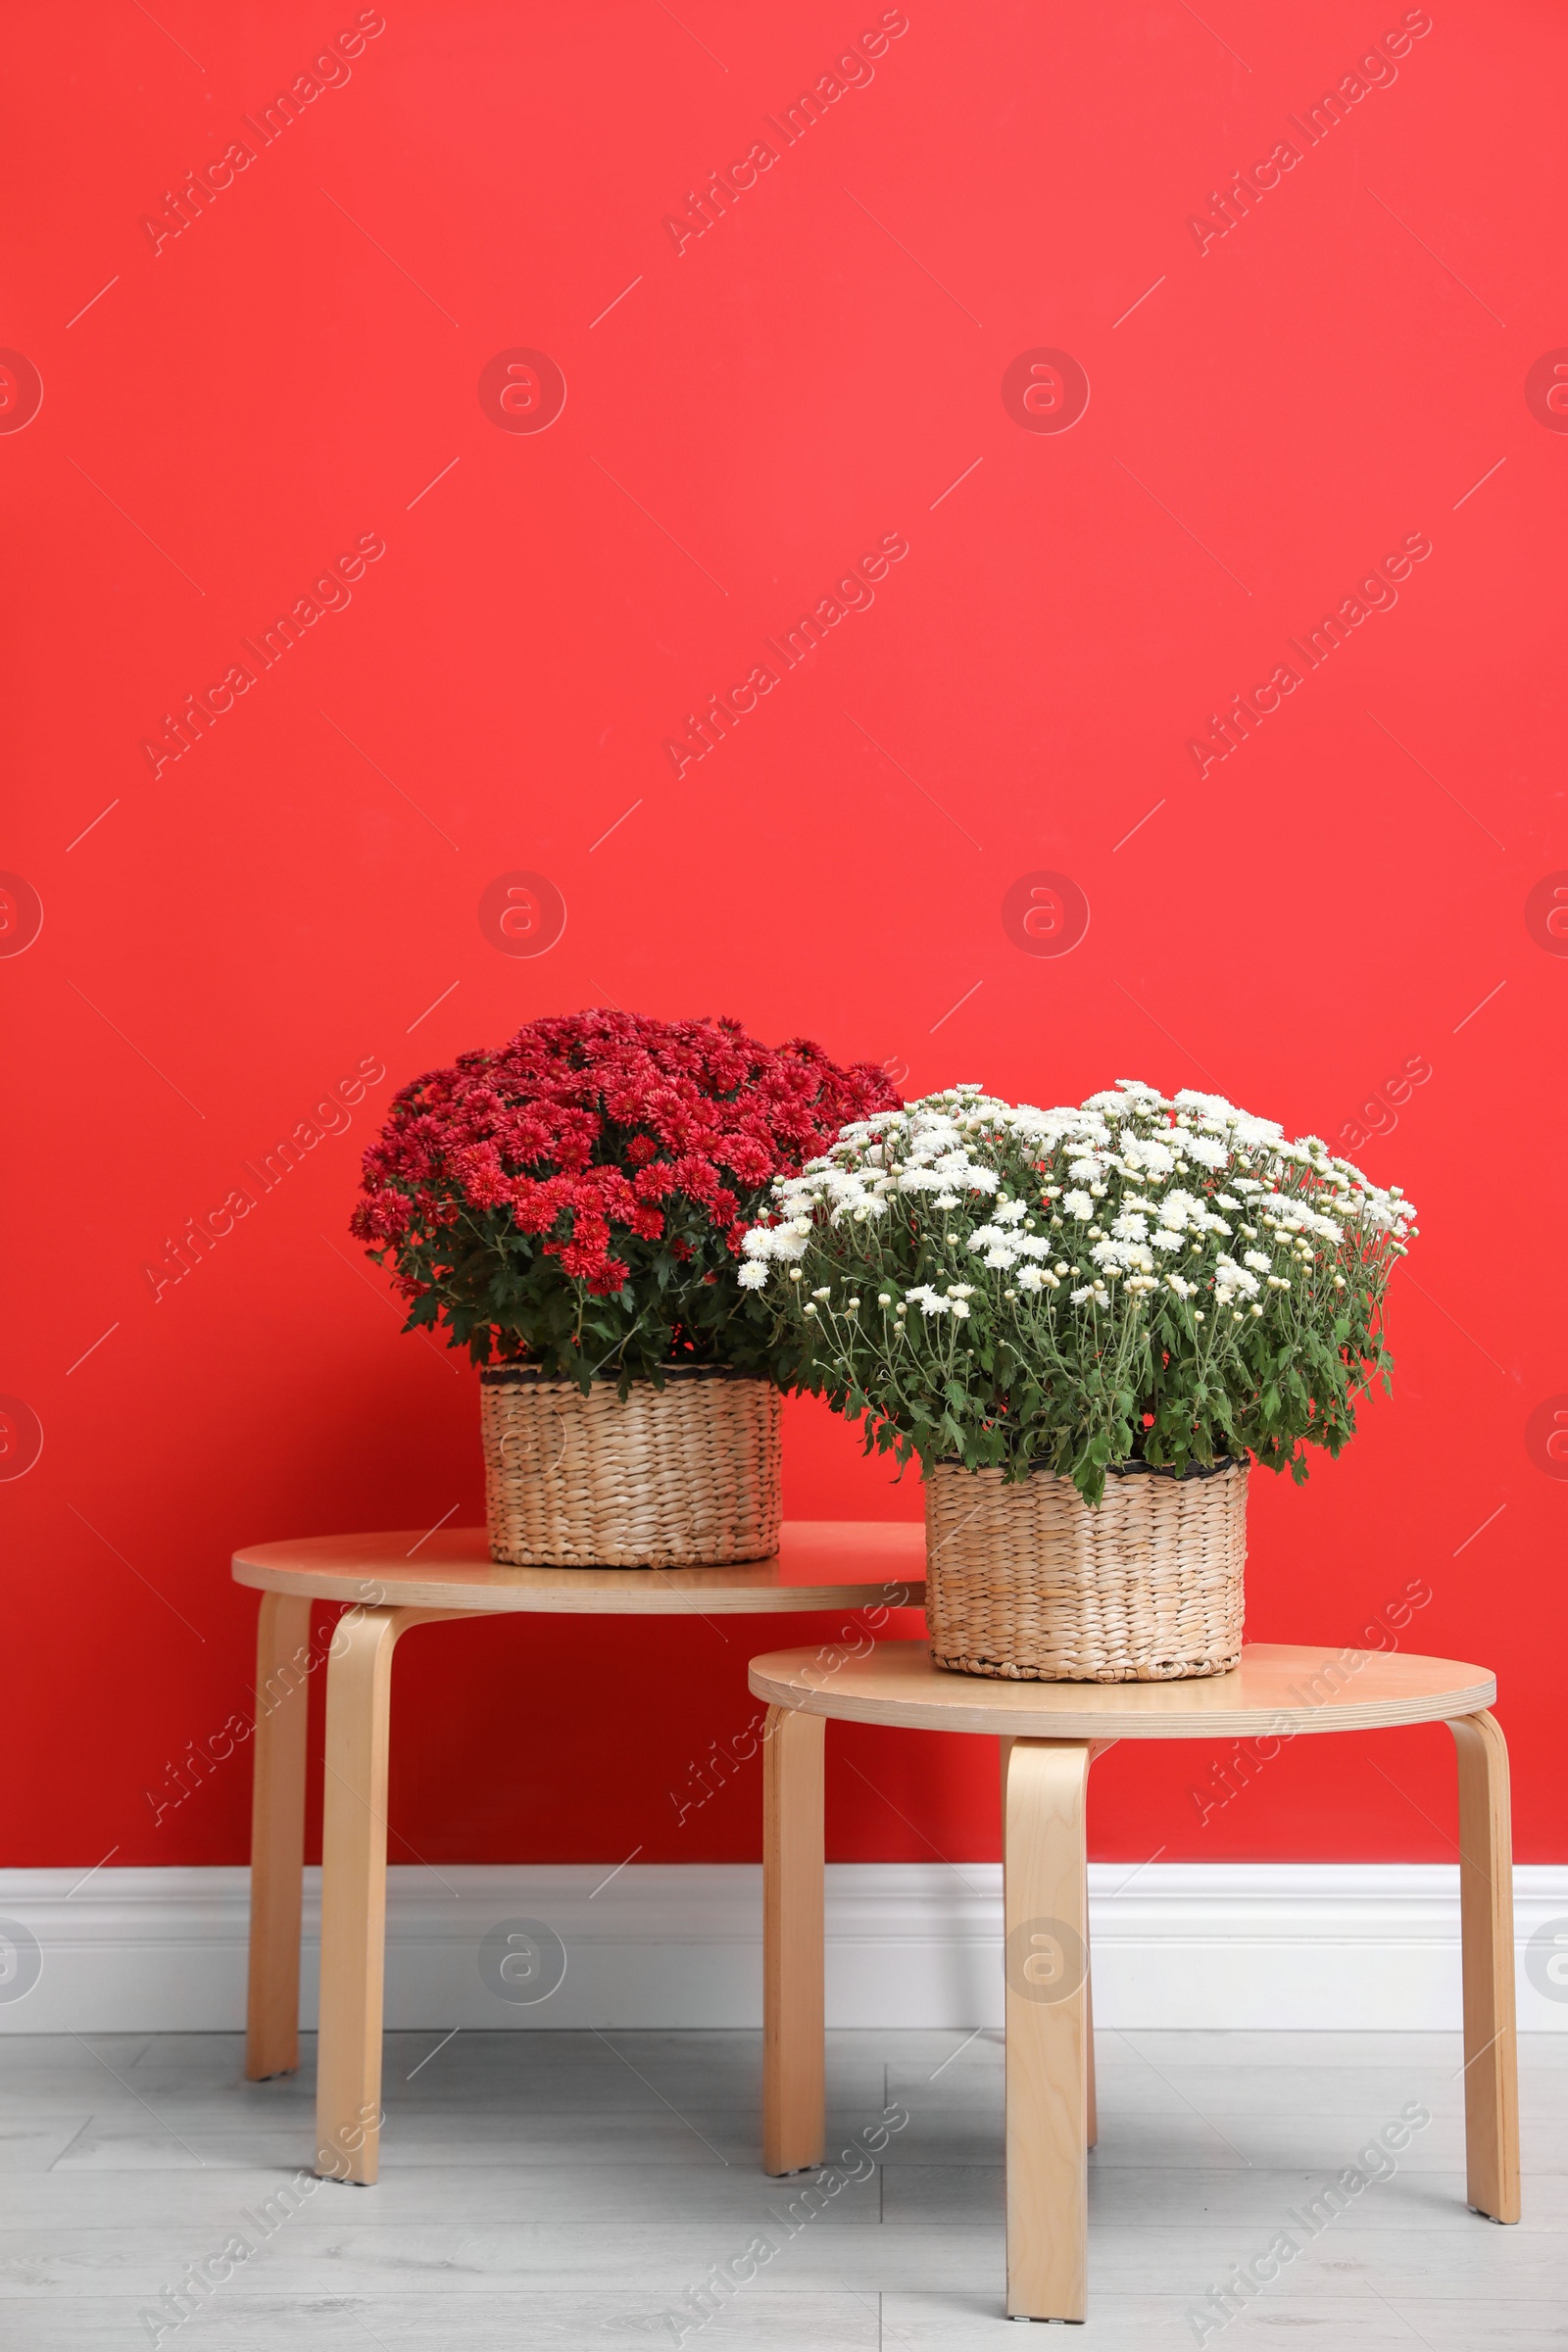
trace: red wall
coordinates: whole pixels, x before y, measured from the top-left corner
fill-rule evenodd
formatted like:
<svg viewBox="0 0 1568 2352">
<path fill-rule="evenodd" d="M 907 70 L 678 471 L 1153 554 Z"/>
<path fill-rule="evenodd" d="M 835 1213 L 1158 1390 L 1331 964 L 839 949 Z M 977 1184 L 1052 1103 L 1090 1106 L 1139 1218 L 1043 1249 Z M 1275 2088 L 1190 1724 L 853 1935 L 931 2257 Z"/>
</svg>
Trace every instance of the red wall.
<svg viewBox="0 0 1568 2352">
<path fill-rule="evenodd" d="M 247 1706 L 254 1602 L 226 1581 L 237 1541 L 479 1515 L 474 1377 L 411 1337 L 345 1233 L 360 1152 L 397 1083 L 535 1014 L 608 1001 L 664 1014 L 713 1010 L 896 1067 L 913 1093 L 961 1077 L 1047 1103 L 1128 1075 L 1204 1087 L 1332 1140 L 1422 1204 L 1422 1239 L 1393 1301 L 1398 1392 L 1303 1492 L 1256 1482 L 1249 1628 L 1255 1638 L 1348 1641 L 1414 1577 L 1432 1590 L 1405 1641 L 1497 1667 L 1524 1858 L 1557 1857 L 1565 1439 L 1562 1026 L 1568 842 L 1561 784 L 1568 377 L 1560 247 L 1568 26 L 1547 0 L 1440 0 L 1394 65 L 1354 77 L 1373 41 L 1422 14 L 1335 0 L 1298 14 L 1162 0 L 1106 12 L 909 0 L 907 24 L 791 144 L 768 123 L 883 18 L 875 5 L 472 6 L 399 0 L 339 79 L 265 144 L 254 123 L 356 10 L 115 4 L 13 24 L 9 270 L 0 451 L 12 520 L 9 892 L 0 941 L 11 1116 L 5 1514 L 6 1858 L 32 1864 L 236 1861 L 247 1849 L 245 1751 L 175 1805 L 168 1767 Z M 419 1637 L 399 1663 L 394 1858 L 733 1859 L 760 1849 L 756 1764 L 678 1823 L 691 1766 L 749 1721 L 744 1661 L 790 1627 L 520 1622 Z M 1453 1807 L 1446 1734 L 1288 1749 L 1244 1793 L 1199 1817 L 1215 1751 L 1118 1749 L 1098 1773 L 1097 1850 L 1116 1857 L 1450 1858 Z M 996 1851 L 995 1761 L 987 1743 L 844 1734 L 835 1746 L 832 1839 L 839 1856 L 974 1858 Z M 177 1284 L 146 1272 L 347 1074 L 385 1068 L 351 1115 Z M 846 1429 L 792 1407 L 788 1501 L 798 1515 L 915 1513 Z M 766 649 L 889 533 L 909 552 L 794 670 Z M 518 871 L 545 877 L 567 918 L 545 954 L 515 956 L 480 905 Z M 385 547 L 270 668 L 245 647 L 354 549 Z M 1314 667 L 1291 647 L 1412 539 L 1425 554 Z M 766 662 L 778 681 L 705 758 L 671 758 L 691 713 Z M 1089 929 L 1030 937 L 1013 911 L 1045 872 L 1084 895 Z M 689 194 L 762 140 L 779 154 L 701 235 Z M 166 717 L 240 663 L 254 678 L 177 760 Z M 1212 718 L 1284 665 L 1300 679 L 1222 760 Z M 255 154 L 180 229 L 170 194 L 242 139 Z M 1213 195 L 1286 142 L 1301 153 L 1227 228 Z M 567 393 L 553 420 L 508 360 L 546 354 Z M 1345 120 L 1312 141 L 1291 120 L 1343 87 Z"/>
</svg>

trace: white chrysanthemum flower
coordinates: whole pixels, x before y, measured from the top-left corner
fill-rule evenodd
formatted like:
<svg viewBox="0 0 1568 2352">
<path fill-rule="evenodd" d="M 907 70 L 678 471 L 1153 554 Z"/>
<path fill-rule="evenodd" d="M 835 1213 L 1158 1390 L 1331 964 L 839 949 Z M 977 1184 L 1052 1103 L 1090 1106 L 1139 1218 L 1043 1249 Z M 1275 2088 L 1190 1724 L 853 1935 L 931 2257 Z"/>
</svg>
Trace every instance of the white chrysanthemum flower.
<svg viewBox="0 0 1568 2352">
<path fill-rule="evenodd" d="M 981 1342 L 1000 1335 L 1002 1307 L 1030 1302 L 1017 1321 L 1026 1373 L 1050 1372 L 1051 1413 L 1101 1412 L 1105 1356 L 1116 1350 L 1137 1394 L 1150 1306 L 1174 1298 L 1195 1332 L 1210 1299 L 1208 1320 L 1232 1330 L 1266 1317 L 1263 1288 L 1298 1293 L 1255 1338 L 1246 1366 L 1224 1349 L 1214 1369 L 1234 1406 L 1252 1411 L 1260 1382 L 1276 1373 L 1297 1322 L 1330 1328 L 1336 1293 L 1375 1315 L 1393 1262 L 1415 1233 L 1415 1210 L 1394 1187 L 1384 1191 L 1311 1136 L 1292 1143 L 1279 1126 L 1193 1089 L 1170 1099 L 1135 1080 L 1075 1109 L 1007 1105 L 969 1086 L 854 1123 L 797 1178 L 774 1180 L 765 1195 L 774 1220 L 743 1238 L 737 1280 L 748 1293 L 765 1289 L 773 1263 L 800 1282 L 802 1258 L 831 1286 L 812 1327 L 813 1344 L 876 1410 L 886 1381 L 880 1350 L 903 1352 L 896 1409 L 911 1401 L 910 1374 L 967 1429 L 993 1411 Z M 977 1324 L 972 1348 L 910 1344 L 910 1309 Z M 962 1269 L 965 1256 L 1004 1284 L 913 1286 L 903 1299 L 898 1284 L 923 1268 Z M 880 1326 L 877 1351 L 858 1348 L 854 1308 L 875 1299 L 894 1327 Z M 1058 1325 L 1041 1305 L 1046 1294 L 1070 1285 L 1073 1304 L 1094 1314 Z M 937 1367 L 956 1351 L 958 1388 L 942 1396 L 953 1374 Z M 851 1295 L 879 1274 L 887 1287 Z M 1029 1363 L 1031 1327 L 1041 1361 Z"/>
<path fill-rule="evenodd" d="M 1193 1217 L 1202 1212 L 1202 1203 L 1192 1192 L 1176 1186 L 1157 1203 L 1157 1214 L 1160 1222 L 1173 1228 L 1181 1228 Z"/>
<path fill-rule="evenodd" d="M 1127 1270 L 1143 1273 L 1152 1272 L 1154 1262 L 1147 1247 L 1139 1242 L 1106 1238 L 1099 1242 L 1090 1253 L 1093 1261 L 1107 1271 Z"/>
<path fill-rule="evenodd" d="M 1184 1147 L 1189 1158 L 1216 1173 L 1228 1167 L 1232 1155 L 1226 1145 L 1217 1139 L 1195 1133 L 1188 1138 Z"/>
</svg>

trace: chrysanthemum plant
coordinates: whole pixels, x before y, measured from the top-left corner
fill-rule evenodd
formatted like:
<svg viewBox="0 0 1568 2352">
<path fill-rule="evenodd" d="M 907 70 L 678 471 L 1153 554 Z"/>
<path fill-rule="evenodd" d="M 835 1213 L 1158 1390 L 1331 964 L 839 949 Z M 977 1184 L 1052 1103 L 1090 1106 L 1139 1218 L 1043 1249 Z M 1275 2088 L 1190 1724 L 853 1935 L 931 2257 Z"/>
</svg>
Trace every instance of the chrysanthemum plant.
<svg viewBox="0 0 1568 2352">
<path fill-rule="evenodd" d="M 671 1365 L 723 1366 L 788 1383 L 805 1351 L 804 1336 L 731 1279 L 743 1237 L 774 1179 L 794 1174 L 852 1119 L 899 1102 L 880 1069 L 838 1066 L 807 1039 L 767 1049 L 727 1019 L 665 1022 L 609 1010 L 531 1021 L 499 1051 L 475 1051 L 407 1086 L 395 1099 L 387 1128 L 365 1155 L 364 1197 L 351 1225 L 377 1263 L 391 1256 L 412 1330 L 442 1325 L 476 1360 L 525 1361 L 587 1390 L 595 1376 L 662 1383 Z"/>
<path fill-rule="evenodd" d="M 849 1125 L 829 1152 L 773 1187 L 767 1214 L 745 1236 L 739 1283 L 773 1302 L 780 1332 L 810 1334 L 810 1362 L 802 1382 L 866 1425 L 866 1446 L 1022 1477 L 1037 1466 L 1070 1478 L 1090 1504 L 1100 1502 L 1108 1467 L 1136 1460 L 1179 1474 L 1191 1466 L 1246 1457 L 1303 1481 L 1309 1445 L 1336 1454 L 1353 1432 L 1355 1399 L 1392 1369 L 1381 1321 L 1387 1282 L 1415 1226 L 1398 1187 L 1382 1190 L 1312 1136 L 1299 1141 L 1211 1096 L 1185 1091 L 1168 1100 L 1140 1082 L 1124 1081 L 1076 1108 L 1014 1107 L 967 1085 Z"/>
</svg>

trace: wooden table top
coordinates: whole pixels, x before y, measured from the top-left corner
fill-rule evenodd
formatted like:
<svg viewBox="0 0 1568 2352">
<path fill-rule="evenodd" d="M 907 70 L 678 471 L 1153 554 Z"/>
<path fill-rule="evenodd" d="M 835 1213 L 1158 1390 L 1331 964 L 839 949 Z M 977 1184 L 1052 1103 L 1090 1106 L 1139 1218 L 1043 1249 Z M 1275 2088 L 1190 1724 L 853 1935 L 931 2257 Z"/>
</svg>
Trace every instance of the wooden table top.
<svg viewBox="0 0 1568 2352">
<path fill-rule="evenodd" d="M 778 1552 L 769 1559 L 719 1567 L 669 1570 L 647 1568 L 514 1568 L 493 1562 L 484 1527 L 318 1537 L 247 1546 L 233 1554 L 232 1575 L 240 1585 L 323 1600 L 486 1613 L 729 1614 L 924 1605 L 925 1533 L 922 1522 L 786 1521 Z"/>
<path fill-rule="evenodd" d="M 887 1640 L 866 1654 L 831 1668 L 814 1647 L 783 1650 L 755 1658 L 748 1671 L 752 1693 L 772 1703 L 844 1720 L 934 1730 L 1071 1740 L 1234 1738 L 1383 1728 L 1458 1717 L 1490 1707 L 1495 1696 L 1495 1678 L 1484 1667 L 1446 1659 L 1338 1647 L 1245 1644 L 1239 1666 L 1228 1675 L 1166 1682 L 1101 1684 L 994 1680 L 936 1668 L 925 1642 Z"/>
</svg>

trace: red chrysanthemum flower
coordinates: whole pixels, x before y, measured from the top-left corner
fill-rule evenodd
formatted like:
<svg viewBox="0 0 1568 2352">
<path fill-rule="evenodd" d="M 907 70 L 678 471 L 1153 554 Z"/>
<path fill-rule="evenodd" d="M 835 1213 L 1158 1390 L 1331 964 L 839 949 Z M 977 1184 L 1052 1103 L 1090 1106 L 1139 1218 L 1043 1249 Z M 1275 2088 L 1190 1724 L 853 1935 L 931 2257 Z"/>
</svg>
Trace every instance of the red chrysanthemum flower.
<svg viewBox="0 0 1568 2352">
<path fill-rule="evenodd" d="M 480 1361 L 493 1351 L 541 1357 L 547 1369 L 580 1371 L 587 1360 L 644 1373 L 672 1358 L 776 1363 L 760 1337 L 766 1314 L 722 1275 L 771 1183 L 825 1150 L 845 1123 L 899 1103 L 882 1070 L 863 1063 L 842 1067 L 807 1039 L 767 1049 L 727 1019 L 666 1022 L 607 1010 L 529 1022 L 501 1050 L 465 1053 L 453 1067 L 421 1076 L 397 1096 L 387 1128 L 366 1153 L 364 1195 L 351 1226 L 378 1259 L 391 1253 L 415 1322 L 445 1321 Z"/>
</svg>

